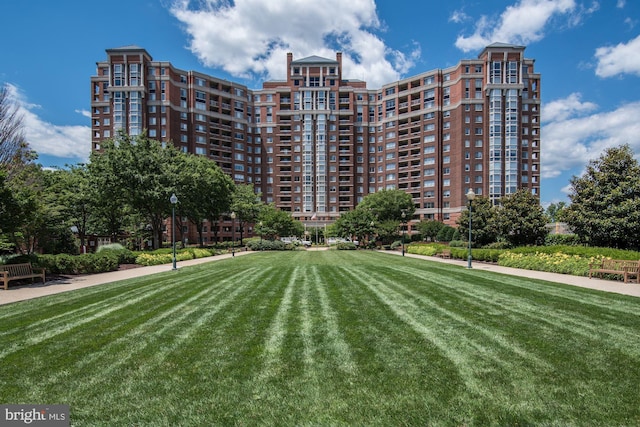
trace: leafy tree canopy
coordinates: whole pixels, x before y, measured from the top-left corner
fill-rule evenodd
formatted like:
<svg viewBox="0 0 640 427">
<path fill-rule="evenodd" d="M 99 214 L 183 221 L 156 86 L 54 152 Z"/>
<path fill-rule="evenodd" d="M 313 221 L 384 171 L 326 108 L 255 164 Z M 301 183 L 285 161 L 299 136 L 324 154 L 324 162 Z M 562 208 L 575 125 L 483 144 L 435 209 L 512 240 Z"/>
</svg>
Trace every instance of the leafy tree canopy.
<svg viewBox="0 0 640 427">
<path fill-rule="evenodd" d="M 369 211 L 374 215 L 377 221 L 382 222 L 390 220 L 403 221 L 402 214 L 404 210 L 407 221 L 411 218 L 416 210 L 411 195 L 401 190 L 382 190 L 375 193 L 370 194 L 364 197 L 362 201 L 357 205 L 356 210 L 363 211 Z"/>
<path fill-rule="evenodd" d="M 571 180 L 570 206 L 565 209 L 562 217 L 584 243 L 594 246 L 612 247 L 624 249 L 640 248 L 640 166 L 628 144 L 607 149 L 598 159 L 590 161 L 584 174 L 580 177 L 574 176 Z"/>
</svg>

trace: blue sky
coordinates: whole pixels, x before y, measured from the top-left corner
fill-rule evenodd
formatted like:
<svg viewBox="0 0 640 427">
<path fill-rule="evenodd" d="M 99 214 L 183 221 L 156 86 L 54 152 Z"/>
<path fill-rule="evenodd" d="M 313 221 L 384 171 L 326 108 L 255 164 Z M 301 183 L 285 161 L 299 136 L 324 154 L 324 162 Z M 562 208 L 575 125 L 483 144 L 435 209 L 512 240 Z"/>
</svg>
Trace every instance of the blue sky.
<svg viewBox="0 0 640 427">
<path fill-rule="evenodd" d="M 293 51 L 295 59 L 313 55 L 334 58 L 336 49 L 342 51 L 346 77 L 367 80 L 369 88 L 426 71 L 455 65 L 462 58 L 475 58 L 485 45 L 496 42 L 526 45 L 526 56 L 536 60 L 536 70 L 542 74 L 542 180 L 541 197 L 543 204 L 565 200 L 571 176 L 581 174 L 589 161 L 598 158 L 606 148 L 628 143 L 640 155 L 640 0 L 476 0 L 420 1 L 398 0 L 327 0 L 315 3 L 309 0 L 112 0 L 106 3 L 83 0 L 28 0 L 1 2 L 0 51 L 0 84 L 6 84 L 22 107 L 28 142 L 38 153 L 42 166 L 60 166 L 86 161 L 90 150 L 90 76 L 95 74 L 95 63 L 106 58 L 105 49 L 134 44 L 145 48 L 155 60 L 169 61 L 178 68 L 199 71 L 259 88 L 263 80 L 284 77 L 286 52 Z"/>
</svg>

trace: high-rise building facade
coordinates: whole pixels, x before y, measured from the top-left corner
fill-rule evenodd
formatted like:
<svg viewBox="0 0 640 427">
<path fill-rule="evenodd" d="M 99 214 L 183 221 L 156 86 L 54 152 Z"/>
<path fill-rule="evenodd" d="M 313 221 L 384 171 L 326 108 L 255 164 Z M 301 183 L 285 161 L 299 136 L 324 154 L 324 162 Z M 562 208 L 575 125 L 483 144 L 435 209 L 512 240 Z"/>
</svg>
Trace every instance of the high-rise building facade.
<svg viewBox="0 0 640 427">
<path fill-rule="evenodd" d="M 465 59 L 450 68 L 432 70 L 369 90 L 364 81 L 343 78 L 341 52 L 333 60 L 315 56 L 294 60 L 292 53 L 286 56 L 286 80 L 264 82 L 260 91 L 202 73 L 177 69 L 170 62 L 154 61 L 145 49 L 135 46 L 107 50 L 107 61 L 97 62 L 97 75 L 92 76 L 92 148 L 99 151 L 101 142 L 121 129 L 134 136 L 145 131 L 150 138 L 171 142 L 183 151 L 211 158 L 238 183 L 252 183 L 264 199 L 312 226 L 334 221 L 342 212 L 351 210 L 368 194 L 384 189 L 398 189 L 411 194 L 417 210 L 413 220 L 430 218 L 452 225 L 466 205 L 468 189 L 495 201 L 524 187 L 539 196 L 540 178 L 540 74 L 535 72 L 533 59 L 524 58 L 525 47 L 498 43 L 486 47 L 476 59 Z"/>
</svg>

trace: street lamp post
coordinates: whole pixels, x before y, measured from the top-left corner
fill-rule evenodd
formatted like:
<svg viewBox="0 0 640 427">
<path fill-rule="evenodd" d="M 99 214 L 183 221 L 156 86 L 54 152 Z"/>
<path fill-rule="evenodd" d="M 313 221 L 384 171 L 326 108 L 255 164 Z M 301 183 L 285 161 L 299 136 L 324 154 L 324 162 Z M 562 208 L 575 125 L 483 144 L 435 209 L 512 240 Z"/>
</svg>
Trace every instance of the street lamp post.
<svg viewBox="0 0 640 427">
<path fill-rule="evenodd" d="M 235 212 L 231 212 L 230 216 L 232 220 L 232 257 L 236 256 L 235 255 L 235 220 L 236 216 Z"/>
<path fill-rule="evenodd" d="M 402 256 L 405 256 L 405 238 L 406 218 L 406 214 L 404 210 L 403 210 L 401 215 L 402 219 L 403 228 L 402 231 L 403 231 L 402 236 Z"/>
<path fill-rule="evenodd" d="M 173 265 L 172 269 L 175 270 L 177 269 L 176 262 L 176 255 L 175 232 L 175 206 L 178 202 L 178 198 L 176 197 L 175 193 L 173 193 L 170 198 L 170 202 L 172 205 L 172 238 L 173 260 Z"/>
<path fill-rule="evenodd" d="M 470 188 L 466 194 L 469 205 L 469 222 L 468 227 L 469 231 L 468 244 L 468 268 L 471 269 L 472 267 L 472 253 L 471 249 L 472 245 L 472 203 L 475 197 L 475 193 Z"/>
<path fill-rule="evenodd" d="M 263 249 L 262 245 L 263 241 L 263 235 L 262 237 L 263 231 L 262 232 L 263 223 L 261 220 L 258 225 L 260 227 L 259 231 L 260 237 L 260 248 L 261 252 Z"/>
</svg>

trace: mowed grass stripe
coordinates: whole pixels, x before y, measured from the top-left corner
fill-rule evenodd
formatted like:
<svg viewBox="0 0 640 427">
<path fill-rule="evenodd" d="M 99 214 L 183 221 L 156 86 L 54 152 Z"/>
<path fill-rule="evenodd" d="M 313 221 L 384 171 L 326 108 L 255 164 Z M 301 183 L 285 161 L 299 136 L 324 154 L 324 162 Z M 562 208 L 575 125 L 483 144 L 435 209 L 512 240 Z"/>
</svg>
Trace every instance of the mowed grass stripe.
<svg viewBox="0 0 640 427">
<path fill-rule="evenodd" d="M 421 283 L 422 275 L 410 274 L 403 268 L 392 268 L 390 275 L 400 280 L 389 283 L 389 289 L 397 292 L 397 297 L 407 299 L 406 305 L 417 314 L 424 316 L 425 311 L 433 314 L 429 327 L 438 330 L 455 329 L 457 333 L 461 333 L 461 328 L 468 337 L 468 344 L 486 358 L 490 357 L 492 364 L 500 364 L 505 369 L 512 369 L 514 364 L 524 361 L 534 369 L 545 369 L 550 367 L 546 362 L 519 345 L 503 333 L 502 321 L 498 322 L 481 321 L 486 318 L 485 314 L 477 315 L 486 312 L 486 304 L 480 304 L 470 298 L 460 304 L 460 298 L 456 298 L 457 304 L 449 304 L 445 305 L 435 299 L 433 294 L 425 294 L 418 291 L 420 287 L 414 285 Z M 489 317 L 501 317 L 502 313 L 494 309 L 490 311 Z M 434 277 L 430 274 L 429 281 L 433 281 Z M 439 288 L 436 295 L 440 294 L 442 288 Z M 403 284 L 412 282 L 413 286 Z M 438 319 L 438 321 L 431 323 L 432 319 Z"/>
<path fill-rule="evenodd" d="M 131 374 L 124 375 L 118 370 L 127 371 L 121 367 L 136 359 L 135 365 L 140 364 L 140 360 L 144 360 L 144 370 L 153 368 L 153 361 L 149 359 L 149 353 L 156 357 L 161 357 L 185 339 L 184 331 L 192 328 L 199 323 L 194 321 L 195 311 L 198 307 L 213 315 L 235 299 L 243 288 L 236 283 L 246 274 L 259 272 L 238 272 L 217 284 L 201 280 L 211 274 L 204 271 L 195 275 L 187 275 L 189 281 L 181 284 L 179 278 L 174 275 L 171 279 L 171 288 L 182 287 L 182 293 L 166 290 L 161 294 L 153 292 L 148 293 L 157 297 L 144 307 L 137 306 L 131 311 L 131 304 L 125 300 L 119 309 L 110 311 L 110 316 L 98 319 L 92 319 L 92 323 L 80 322 L 69 328 L 67 341 L 57 336 L 48 340 L 50 349 L 29 360 L 25 360 L 19 353 L 3 361 L 3 363 L 38 363 L 45 367 L 56 357 L 65 354 L 63 365 L 74 364 L 74 369 L 81 371 L 87 370 L 83 374 L 86 379 L 80 385 L 84 393 L 99 392 L 99 385 L 115 379 L 123 385 L 134 380 Z M 61 370 L 59 375 L 52 376 L 50 382 L 37 380 L 32 384 L 20 384 L 36 396 L 42 391 L 56 385 L 63 385 L 69 370 Z M 216 307 L 211 304 L 214 299 L 218 298 L 226 292 L 230 294 Z M 137 366 L 132 370 L 139 374 L 141 370 Z M 105 367 L 95 372 L 96 365 Z M 68 348 L 69 339 L 75 344 Z M 55 345 L 58 340 L 67 344 Z M 185 309 L 191 305 L 191 309 Z M 73 398 L 73 394 L 67 397 Z"/>
<path fill-rule="evenodd" d="M 67 302 L 61 303 L 63 307 L 69 307 L 69 311 L 63 311 L 58 315 L 52 317 L 50 321 L 44 319 L 25 325 L 20 321 L 11 328 L 13 318 L 4 320 L 10 326 L 0 333 L 0 337 L 6 344 L 0 351 L 0 359 L 23 347 L 37 344 L 45 340 L 50 340 L 73 329 L 111 315 L 115 312 L 134 306 L 141 312 L 148 306 L 157 308 L 157 296 L 161 295 L 168 300 L 174 295 L 185 296 L 185 290 L 177 287 L 175 273 L 163 279 L 159 276 L 156 281 L 151 280 L 146 284 L 132 286 L 128 284 L 119 283 L 102 285 L 110 288 L 114 287 L 118 288 L 126 287 L 120 295 L 115 295 L 106 299 L 84 305 L 76 301 L 71 304 Z M 209 274 L 205 272 L 200 275 L 192 276 L 191 280 L 197 282 L 201 277 L 205 277 Z M 84 292 L 78 292 L 81 296 Z M 64 294 L 75 294 L 72 292 Z M 15 340 L 16 336 L 21 338 Z"/>
<path fill-rule="evenodd" d="M 147 390 L 138 390 L 138 383 L 154 383 L 158 373 L 162 372 L 178 381 L 179 377 L 171 371 L 193 355 L 184 354 L 185 350 L 197 348 L 203 345 L 208 347 L 207 343 L 202 341 L 202 337 L 211 324 L 230 322 L 241 308 L 243 302 L 254 289 L 253 283 L 261 283 L 259 279 L 265 277 L 266 273 L 254 268 L 231 274 L 227 279 L 214 283 L 210 282 L 208 288 L 177 305 L 171 311 L 163 311 L 161 315 L 153 317 L 113 344 L 114 348 L 106 352 L 110 360 L 94 360 L 86 366 L 105 363 L 110 365 L 110 369 L 99 377 L 94 375 L 94 385 L 88 382 L 83 385 L 83 393 L 95 393 L 97 399 L 104 398 L 108 401 L 113 400 L 112 396 L 102 396 L 95 386 L 104 381 L 118 381 L 122 384 L 119 392 L 123 397 L 128 396 L 132 398 L 146 396 L 152 400 L 154 387 Z M 122 345 L 132 341 L 142 343 L 135 348 L 127 349 Z"/>
<path fill-rule="evenodd" d="M 359 271 L 357 275 L 350 271 L 345 271 L 354 282 L 366 287 L 371 292 L 395 314 L 401 321 L 405 323 L 431 343 L 441 352 L 456 366 L 468 389 L 480 392 L 481 388 L 481 382 L 474 373 L 475 369 L 471 359 L 472 354 L 479 353 L 480 348 L 473 343 L 459 340 L 454 344 L 445 339 L 447 335 L 452 335 L 452 330 L 464 325 L 462 321 L 455 325 L 450 324 L 451 318 L 440 318 L 429 313 L 428 307 L 418 308 L 415 303 L 384 284 L 387 278 L 379 274 L 374 275 L 364 271 Z"/>
<path fill-rule="evenodd" d="M 258 378 L 258 383 L 263 383 L 280 372 L 281 365 L 280 360 L 284 340 L 286 333 L 289 314 L 293 301 L 293 295 L 296 284 L 298 270 L 295 266 L 292 270 L 287 270 L 281 271 L 280 279 L 287 284 L 282 298 L 279 304 L 278 310 L 267 332 L 264 347 L 263 355 L 262 370 Z"/>
<path fill-rule="evenodd" d="M 322 322 L 326 330 L 322 332 L 324 337 L 329 343 L 329 347 L 332 351 L 336 360 L 335 367 L 339 370 L 347 374 L 354 375 L 357 371 L 357 367 L 352 357 L 350 347 L 344 338 L 344 333 L 338 324 L 336 311 L 332 308 L 330 299 L 327 292 L 328 284 L 318 268 L 314 266 L 310 274 L 307 275 L 315 286 L 321 310 Z"/>
<path fill-rule="evenodd" d="M 530 281 L 524 281 L 520 278 L 495 275 L 493 273 L 464 271 L 472 277 L 482 277 L 481 284 L 477 284 L 471 279 L 466 286 L 452 286 L 450 276 L 432 271 L 425 277 L 423 269 L 404 268 L 401 274 L 407 275 L 407 280 L 421 280 L 425 283 L 437 285 L 438 293 L 447 293 L 450 301 L 455 301 L 455 306 L 459 307 L 462 303 L 468 310 L 488 324 L 493 318 L 495 328 L 504 329 L 506 320 L 517 324 L 518 331 L 527 325 L 535 324 L 537 329 L 546 328 L 554 333 L 559 330 L 571 335 L 579 335 L 587 341 L 597 337 L 614 342 L 632 342 L 640 339 L 640 331 L 627 328 L 628 320 L 633 320 L 638 313 L 633 313 L 633 298 L 622 296 L 612 296 L 607 300 L 603 300 L 602 292 L 595 294 L 587 290 L 540 281 L 536 290 Z M 636 356 L 640 355 L 640 347 L 632 346 L 625 349 L 628 354 Z M 538 298 L 543 295 L 540 289 L 553 288 L 554 292 L 544 298 Z M 583 290 L 587 292 L 586 302 L 581 299 Z M 536 292 L 523 292 L 523 288 Z M 505 287 L 505 280 L 509 285 Z"/>
</svg>

